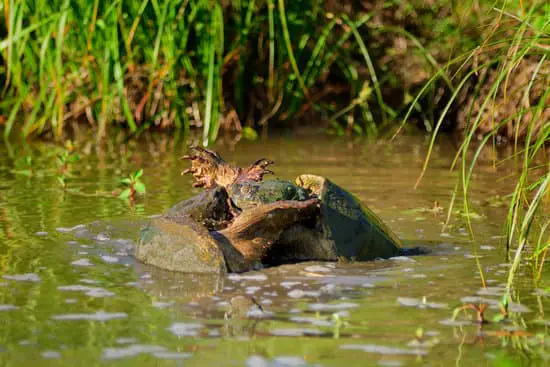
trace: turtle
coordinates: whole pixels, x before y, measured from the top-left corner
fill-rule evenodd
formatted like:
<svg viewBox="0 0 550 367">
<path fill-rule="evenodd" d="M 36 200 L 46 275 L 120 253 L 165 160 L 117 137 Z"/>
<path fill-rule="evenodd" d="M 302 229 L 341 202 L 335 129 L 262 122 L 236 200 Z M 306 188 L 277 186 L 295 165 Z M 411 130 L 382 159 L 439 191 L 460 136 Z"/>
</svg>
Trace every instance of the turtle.
<svg viewBox="0 0 550 367">
<path fill-rule="evenodd" d="M 264 266 L 311 260 L 371 260 L 377 257 L 390 257 L 400 254 L 401 242 L 381 220 L 352 194 L 324 177 L 308 174 L 299 176 L 295 182 L 276 179 L 266 181 L 263 176 L 274 173 L 269 168 L 274 162 L 263 157 L 245 168 L 234 167 L 228 163 L 216 152 L 202 147 L 192 146 L 184 158 L 191 161 L 191 166 L 181 174 L 192 174 L 195 180 L 192 186 L 205 189 L 200 193 L 175 205 L 164 214 L 154 219 L 143 229 L 135 251 L 136 257 L 143 262 L 174 271 L 198 273 L 241 272 L 260 268 Z"/>
</svg>

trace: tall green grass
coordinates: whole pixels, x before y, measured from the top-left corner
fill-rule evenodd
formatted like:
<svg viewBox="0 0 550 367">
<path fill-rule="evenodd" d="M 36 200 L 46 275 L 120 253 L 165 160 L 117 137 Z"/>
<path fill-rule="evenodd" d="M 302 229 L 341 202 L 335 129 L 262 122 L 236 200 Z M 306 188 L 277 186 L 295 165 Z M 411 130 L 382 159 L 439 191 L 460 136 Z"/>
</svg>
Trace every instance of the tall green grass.
<svg viewBox="0 0 550 367">
<path fill-rule="evenodd" d="M 519 268 L 529 262 L 533 270 L 533 281 L 538 285 L 550 245 L 550 216 L 548 211 L 550 196 L 550 161 L 548 155 L 550 143 L 550 122 L 547 114 L 550 98 L 549 56 L 550 42 L 550 8 L 546 2 L 531 2 L 527 8 L 521 4 L 504 1 L 487 12 L 493 20 L 486 25 L 485 36 L 467 52 L 452 59 L 430 79 L 412 101 L 402 123 L 406 124 L 410 115 L 429 91 L 446 84 L 445 75 L 452 75 L 451 82 L 456 85 L 448 94 L 438 119 L 433 123 L 432 137 L 425 162 L 417 184 L 421 182 L 422 177 L 428 166 L 434 142 L 450 112 L 456 105 L 466 110 L 467 118 L 463 138 L 452 167 L 459 172 L 459 180 L 453 195 L 452 206 L 456 197 L 462 196 L 465 212 L 469 210 L 468 193 L 473 180 L 476 165 L 482 151 L 487 148 L 495 148 L 498 144 L 498 136 L 505 134 L 512 125 L 513 131 L 510 142 L 514 149 L 501 160 L 514 160 L 516 171 L 509 176 L 514 188 L 510 195 L 506 228 L 506 247 L 511 257 L 511 266 L 507 281 L 508 296 L 512 295 Z M 506 94 L 520 81 L 521 107 L 503 119 L 498 117 L 499 108 L 506 100 Z M 529 78 L 517 79 L 525 65 L 535 66 Z M 460 104 L 457 99 L 466 91 L 472 97 L 469 104 Z M 482 132 L 480 141 L 480 128 L 489 124 L 490 130 Z M 533 99 L 533 88 L 539 88 L 538 98 Z M 493 165 L 498 166 L 500 162 L 495 161 Z"/>
<path fill-rule="evenodd" d="M 363 12 L 353 19 L 344 14 L 332 14 L 325 9 L 323 1 L 245 0 L 223 1 L 197 0 L 144 0 L 138 1 L 74 0 L 5 0 L 0 5 L 0 80 L 2 97 L 0 105 L 5 137 L 21 134 L 27 136 L 48 134 L 59 140 L 78 122 L 90 125 L 101 139 L 112 126 L 124 126 L 135 134 L 149 127 L 169 128 L 188 128 L 194 126 L 202 128 L 204 144 L 215 140 L 221 125 L 238 130 L 244 125 L 261 128 L 274 120 L 284 126 L 288 121 L 305 120 L 311 116 L 332 117 L 336 126 L 348 116 L 358 110 L 373 125 L 393 115 L 393 111 L 384 101 L 379 73 L 372 58 L 366 24 L 373 16 Z M 356 58 L 368 66 L 368 80 L 361 79 Z M 338 86 L 324 89 L 323 85 L 334 77 Z M 228 115 L 237 116 L 237 120 L 225 119 Z M 358 124 L 356 129 L 364 130 L 366 125 Z"/>
</svg>

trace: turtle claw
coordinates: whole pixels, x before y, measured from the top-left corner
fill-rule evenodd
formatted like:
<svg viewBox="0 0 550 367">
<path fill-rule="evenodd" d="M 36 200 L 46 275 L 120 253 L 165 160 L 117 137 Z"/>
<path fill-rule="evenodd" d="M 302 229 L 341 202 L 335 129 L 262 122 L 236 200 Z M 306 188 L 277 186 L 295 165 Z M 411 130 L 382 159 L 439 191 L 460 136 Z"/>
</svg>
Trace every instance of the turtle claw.
<svg viewBox="0 0 550 367">
<path fill-rule="evenodd" d="M 193 187 L 200 187 L 208 189 L 218 186 L 225 186 L 233 182 L 238 174 L 238 169 L 232 167 L 221 158 L 216 152 L 196 146 L 189 147 L 189 153 L 179 159 L 186 159 L 191 161 L 191 167 L 183 171 L 182 175 L 191 173 L 196 181 L 193 185 Z"/>
<path fill-rule="evenodd" d="M 186 159 L 191 161 L 191 167 L 183 171 L 182 175 L 191 173 L 196 181 L 192 187 L 202 187 L 207 189 L 219 186 L 226 187 L 236 182 L 249 180 L 256 181 L 261 181 L 266 174 L 275 174 L 270 170 L 266 168 L 274 163 L 273 161 L 263 158 L 258 160 L 245 169 L 234 167 L 225 162 L 217 153 L 208 149 L 196 146 L 191 146 L 188 153 L 179 159 Z"/>
<path fill-rule="evenodd" d="M 266 168 L 270 165 L 274 164 L 274 161 L 269 160 L 264 158 L 258 160 L 252 164 L 243 172 L 239 175 L 238 180 L 243 181 L 247 180 L 258 181 L 262 181 L 264 175 L 269 174 L 274 174 L 274 172 Z"/>
</svg>

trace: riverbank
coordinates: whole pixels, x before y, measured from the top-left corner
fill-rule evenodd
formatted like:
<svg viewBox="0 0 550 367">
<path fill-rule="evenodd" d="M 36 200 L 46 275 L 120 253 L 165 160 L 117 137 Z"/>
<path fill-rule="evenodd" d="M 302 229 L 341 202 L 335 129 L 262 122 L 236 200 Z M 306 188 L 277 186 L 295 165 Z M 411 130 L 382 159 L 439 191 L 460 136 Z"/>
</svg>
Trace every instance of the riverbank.
<svg viewBox="0 0 550 367">
<path fill-rule="evenodd" d="M 123 127 L 136 135 L 145 130 L 199 129 L 205 142 L 215 140 L 221 131 L 232 131 L 253 138 L 267 128 L 322 128 L 339 135 L 354 134 L 377 136 L 381 132 L 396 131 L 405 118 L 429 133 L 440 129 L 484 136 L 494 131 L 499 143 L 524 138 L 529 130 L 540 135 L 549 116 L 548 63 L 545 56 L 548 49 L 548 8 L 543 0 L 531 2 L 528 7 L 520 2 L 493 9 L 493 2 L 483 0 L 465 3 L 417 1 L 395 2 L 378 1 L 341 3 L 314 1 L 310 3 L 275 1 L 211 1 L 119 2 L 112 4 L 103 0 L 67 2 L 62 0 L 34 5 L 23 1 L 9 9 L 9 2 L 0 4 L 0 84 L 4 85 L 0 107 L 0 120 L 6 136 L 39 136 L 61 141 L 80 125 L 92 127 L 99 139 Z"/>
</svg>

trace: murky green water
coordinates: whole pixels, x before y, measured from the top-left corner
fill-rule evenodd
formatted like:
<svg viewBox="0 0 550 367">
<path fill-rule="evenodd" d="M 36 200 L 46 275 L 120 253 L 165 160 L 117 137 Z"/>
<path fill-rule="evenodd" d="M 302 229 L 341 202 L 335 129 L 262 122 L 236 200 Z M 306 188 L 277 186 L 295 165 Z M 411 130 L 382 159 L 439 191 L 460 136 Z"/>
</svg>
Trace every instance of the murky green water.
<svg viewBox="0 0 550 367">
<path fill-rule="evenodd" d="M 487 319 L 497 315 L 508 269 L 501 242 L 506 208 L 498 205 L 497 196 L 507 193 L 512 183 L 504 178 L 512 168 L 503 165 L 493 168 L 490 156 L 477 172 L 471 192 L 472 206 L 477 215 L 472 218 L 475 238 L 470 240 L 463 215 L 453 215 L 451 228 L 443 228 L 444 215 L 431 211 L 436 201 L 446 209 L 457 177 L 448 170 L 455 152 L 451 143 L 440 143 L 420 188 L 413 190 L 428 145 L 424 138 L 403 138 L 395 143 L 368 144 L 328 138 L 274 138 L 268 141 L 239 143 L 234 151 L 228 144 L 216 148 L 230 161 L 243 165 L 263 155 L 275 160 L 278 177 L 290 179 L 303 172 L 325 175 L 361 197 L 407 244 L 430 246 L 431 255 L 352 264 L 306 263 L 222 278 L 176 274 L 141 265 L 130 257 L 132 243 L 143 220 L 196 193 L 189 178 L 179 176 L 186 163 L 177 159 L 184 153 L 185 143 L 160 137 L 129 145 L 110 143 L 99 149 L 91 145 L 79 145 L 81 161 L 71 165 L 67 191 L 62 190 L 57 180 L 56 148 L 46 145 L 8 147 L 0 144 L 0 365 L 5 366 L 109 365 L 134 366 L 358 366 L 383 365 L 475 366 L 544 364 L 548 354 L 548 319 L 549 293 L 532 285 L 527 276 L 516 291 L 508 322 L 478 326 L 471 311 L 451 320 L 454 308 L 473 301 L 488 304 Z M 120 178 L 139 167 L 144 167 L 147 192 L 133 207 L 111 195 Z M 473 255 L 477 251 L 489 288 L 483 289 Z M 33 157 L 30 167 L 26 155 Z"/>
</svg>

